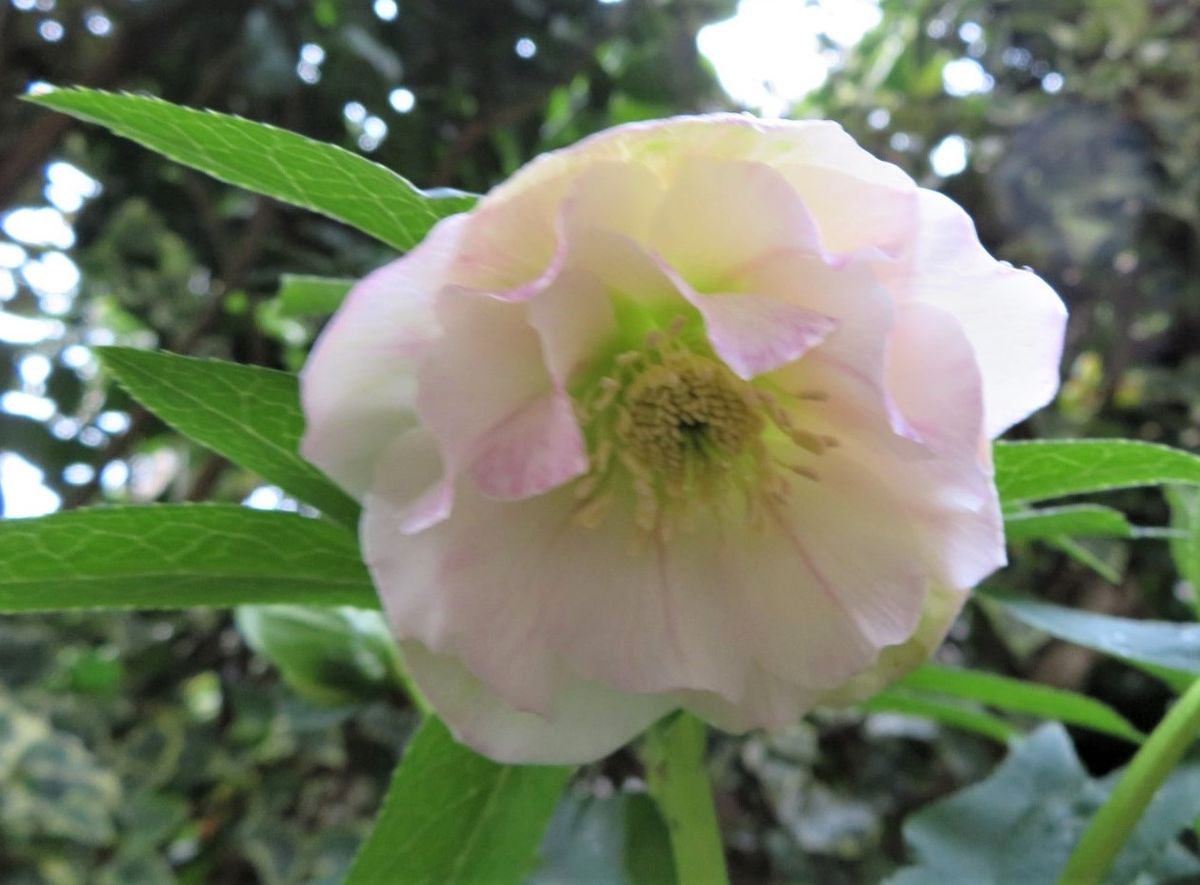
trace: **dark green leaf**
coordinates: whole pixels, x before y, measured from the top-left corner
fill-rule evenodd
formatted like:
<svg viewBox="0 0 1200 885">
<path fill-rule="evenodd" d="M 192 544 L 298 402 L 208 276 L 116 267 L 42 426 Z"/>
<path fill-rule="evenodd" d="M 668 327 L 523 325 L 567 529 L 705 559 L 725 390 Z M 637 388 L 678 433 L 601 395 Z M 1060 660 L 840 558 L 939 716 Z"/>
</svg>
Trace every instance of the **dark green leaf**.
<svg viewBox="0 0 1200 885">
<path fill-rule="evenodd" d="M 1175 483 L 1200 484 L 1200 458 L 1183 451 L 1160 445 L 1129 440 L 1067 440 L 1000 443 L 994 445 L 996 480 L 1003 501 L 1007 504 L 1130 487 Z"/>
<path fill-rule="evenodd" d="M 1109 537 L 1128 538 L 1133 536 L 1133 528 L 1120 511 L 1099 505 L 1073 505 L 1032 510 L 1022 510 L 1004 514 L 1005 532 L 1008 541 L 1020 541 L 1061 536 Z"/>
<path fill-rule="evenodd" d="M 919 668 L 900 682 L 900 686 L 968 699 L 1008 712 L 1030 715 L 1085 727 L 1136 742 L 1143 740 L 1145 736 L 1108 706 L 1091 698 L 1068 691 L 995 674 L 930 664 Z"/>
<path fill-rule="evenodd" d="M 278 298 L 280 316 L 287 318 L 307 316 L 325 316 L 334 313 L 356 281 L 352 279 L 332 278 L 303 275 L 284 275 L 281 280 Z"/>
<path fill-rule="evenodd" d="M 407 250 L 417 244 L 440 218 L 469 209 L 476 198 L 453 191 L 443 196 L 424 193 L 392 171 L 337 146 L 312 140 L 292 132 L 227 115 L 181 107 L 152 97 L 79 89 L 61 89 L 26 98 L 32 102 L 103 126 L 183 164 L 196 168 L 224 181 L 343 221 L 398 249 Z"/>
<path fill-rule="evenodd" d="M 988 738 L 1004 743 L 1019 735 L 1020 730 L 1001 719 L 977 707 L 931 697 L 899 687 L 893 687 L 880 692 L 860 705 L 866 712 L 888 712 L 927 719 L 949 727 L 974 732 Z"/>
<path fill-rule="evenodd" d="M 406 883 L 518 883 L 534 863 L 539 842 L 572 769 L 566 767 L 504 766 L 490 761 L 454 741 L 445 726 L 435 718 L 427 719 L 413 738 L 394 776 L 375 826 L 353 864 L 346 884 L 357 885 L 402 881 Z"/>
<path fill-rule="evenodd" d="M 571 793 L 564 797 L 554 814 L 543 843 L 541 864 L 528 880 L 529 885 L 558 885 L 562 883 L 610 883 L 614 885 L 656 885 L 675 882 L 676 878 L 666 825 L 653 800 L 646 794 L 619 793 L 605 798 Z"/>
<path fill-rule="evenodd" d="M 193 504 L 102 508 L 70 511 L 39 518 L 0 520 L 0 612 L 26 612 L 86 608 L 180 608 L 280 602 L 377 608 L 377 600 L 352 536 L 328 522 L 285 513 L 256 511 L 231 505 Z"/>
<path fill-rule="evenodd" d="M 1016 619 L 1055 637 L 1136 663 L 1171 671 L 1200 674 L 1200 625 L 1123 618 L 1072 609 L 993 590 L 982 590 L 982 596 Z"/>
<path fill-rule="evenodd" d="M 354 527 L 359 513 L 358 504 L 298 454 L 298 447 L 304 424 L 295 375 L 228 362 L 185 357 L 167 353 L 112 347 L 98 349 L 102 360 L 129 393 L 181 433 L 246 468 L 345 525 Z"/>
<path fill-rule="evenodd" d="M 1092 780 L 1084 770 L 1065 731 L 1057 724 L 1048 724 L 1014 745 L 1007 759 L 988 778 L 912 815 L 904 825 L 905 840 L 917 863 L 888 880 L 889 885 L 943 885 L 948 882 L 969 882 L 973 885 L 1054 885 L 1089 817 L 1112 789 L 1113 779 Z M 1130 885 L 1140 875 L 1150 875 L 1149 881 L 1166 881 L 1200 872 L 1196 857 L 1177 843 L 1178 834 L 1200 811 L 1200 764 L 1182 765 L 1156 798 L 1122 852 L 1107 885 Z"/>
</svg>

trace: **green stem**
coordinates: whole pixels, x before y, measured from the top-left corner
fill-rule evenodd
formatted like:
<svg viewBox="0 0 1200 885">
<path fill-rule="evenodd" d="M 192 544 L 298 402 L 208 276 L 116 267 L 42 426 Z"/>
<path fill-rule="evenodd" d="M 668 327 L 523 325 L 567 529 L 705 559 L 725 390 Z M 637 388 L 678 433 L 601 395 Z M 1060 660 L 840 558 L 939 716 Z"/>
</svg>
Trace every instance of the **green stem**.
<svg viewBox="0 0 1200 885">
<path fill-rule="evenodd" d="M 706 725 L 685 712 L 657 724 L 646 736 L 642 753 L 650 792 L 656 800 L 667 823 L 678 882 L 690 885 L 729 885 L 723 846 L 705 762 Z"/>
<path fill-rule="evenodd" d="M 1099 885 L 1159 788 L 1189 747 L 1200 735 L 1200 679 L 1196 679 L 1171 708 L 1135 756 L 1106 802 L 1092 819 L 1070 858 L 1060 880 L 1063 885 Z"/>
</svg>

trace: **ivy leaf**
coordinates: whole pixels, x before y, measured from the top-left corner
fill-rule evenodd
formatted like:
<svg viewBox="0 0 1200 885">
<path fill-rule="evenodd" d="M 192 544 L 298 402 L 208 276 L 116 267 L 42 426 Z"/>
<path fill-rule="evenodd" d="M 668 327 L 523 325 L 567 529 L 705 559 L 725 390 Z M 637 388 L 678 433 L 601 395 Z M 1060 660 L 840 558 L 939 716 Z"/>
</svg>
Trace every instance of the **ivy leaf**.
<svg viewBox="0 0 1200 885">
<path fill-rule="evenodd" d="M 458 192 L 425 193 L 389 169 L 332 144 L 316 141 L 286 130 L 224 114 L 181 107 L 153 97 L 74 88 L 26 96 L 26 100 L 105 127 L 175 161 L 207 173 L 223 181 L 340 220 L 402 251 L 414 247 L 440 218 L 470 209 L 476 197 Z"/>
<path fill-rule="evenodd" d="M 653 885 L 677 882 L 667 827 L 653 799 L 644 793 L 619 793 L 605 798 L 568 793 L 560 803 L 551 821 L 543 843 L 541 863 L 527 881 L 531 885 L 558 885 L 562 883 L 611 883 L 615 885 Z"/>
<path fill-rule="evenodd" d="M 254 366 L 126 348 L 97 348 L 103 363 L 132 396 L 181 433 L 255 473 L 350 528 L 357 524 L 359 505 L 298 453 L 304 422 L 299 403 L 298 382 L 295 375 Z"/>
<path fill-rule="evenodd" d="M 1088 820 L 1112 790 L 1116 775 L 1098 781 L 1089 777 L 1077 757 L 1069 737 L 1060 725 L 1049 723 L 1014 745 L 1006 760 L 988 778 L 914 814 L 904 823 L 904 838 L 917 863 L 887 880 L 887 885 L 942 885 L 947 882 L 969 882 L 973 885 L 1054 885 Z M 1200 860 L 1177 841 L 1180 833 L 1200 812 L 1200 763 L 1181 764 L 1151 804 L 1106 881 L 1107 885 L 1130 885 L 1144 873 L 1152 876 L 1148 881 L 1183 881 L 1200 874 Z"/>
<path fill-rule="evenodd" d="M 345 885 L 365 885 L 398 881 L 444 885 L 484 882 L 519 882 L 534 863 L 539 842 L 572 770 L 566 767 L 504 766 L 491 761 L 455 742 L 440 719 L 428 718 L 412 739 L 394 775 L 375 826 L 352 866 Z"/>
<path fill-rule="evenodd" d="M 266 512 L 221 503 L 99 508 L 63 512 L 40 518 L 0 520 L 0 612 L 10 613 L 90 608 L 175 609 L 261 603 L 297 603 L 378 608 L 378 602 L 352 536 L 333 524 L 288 513 Z"/>
</svg>

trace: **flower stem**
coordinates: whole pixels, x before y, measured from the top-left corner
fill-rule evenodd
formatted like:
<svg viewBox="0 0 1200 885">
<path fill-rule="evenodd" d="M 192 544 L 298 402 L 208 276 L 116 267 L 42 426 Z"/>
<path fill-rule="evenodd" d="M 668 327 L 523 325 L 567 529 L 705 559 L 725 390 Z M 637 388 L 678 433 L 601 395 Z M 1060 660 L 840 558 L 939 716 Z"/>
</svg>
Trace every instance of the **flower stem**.
<svg viewBox="0 0 1200 885">
<path fill-rule="evenodd" d="M 729 885 L 723 846 L 716 816 L 712 790 L 705 764 L 706 725 L 686 712 L 658 723 L 646 736 L 642 753 L 649 789 L 656 800 L 667 824 L 678 881 L 690 885 Z"/>
<path fill-rule="evenodd" d="M 1200 735 L 1200 679 L 1196 679 L 1171 708 L 1135 756 L 1106 802 L 1092 819 L 1070 858 L 1060 881 L 1066 885 L 1096 885 L 1101 882 L 1159 788 L 1189 747 Z"/>
</svg>

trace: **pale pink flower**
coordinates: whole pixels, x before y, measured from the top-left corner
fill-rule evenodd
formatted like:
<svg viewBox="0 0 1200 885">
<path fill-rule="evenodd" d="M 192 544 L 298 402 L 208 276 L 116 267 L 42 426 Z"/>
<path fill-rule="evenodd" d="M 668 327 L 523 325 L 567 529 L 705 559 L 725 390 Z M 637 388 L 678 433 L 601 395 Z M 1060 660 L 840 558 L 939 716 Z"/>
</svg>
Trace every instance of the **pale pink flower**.
<svg viewBox="0 0 1200 885">
<path fill-rule="evenodd" d="M 362 501 L 364 554 L 417 684 L 460 739 L 497 760 L 575 763 L 604 756 L 668 712 L 683 706 L 726 731 L 787 726 L 816 704 L 861 699 L 918 664 L 940 642 L 969 588 L 1006 561 L 988 440 L 1050 400 L 1055 392 L 1066 311 L 1042 279 L 990 258 L 961 208 L 863 151 L 838 125 L 717 115 L 622 126 L 532 162 L 467 213 L 443 220 L 419 247 L 358 283 L 317 344 L 303 374 L 306 455 Z"/>
</svg>

